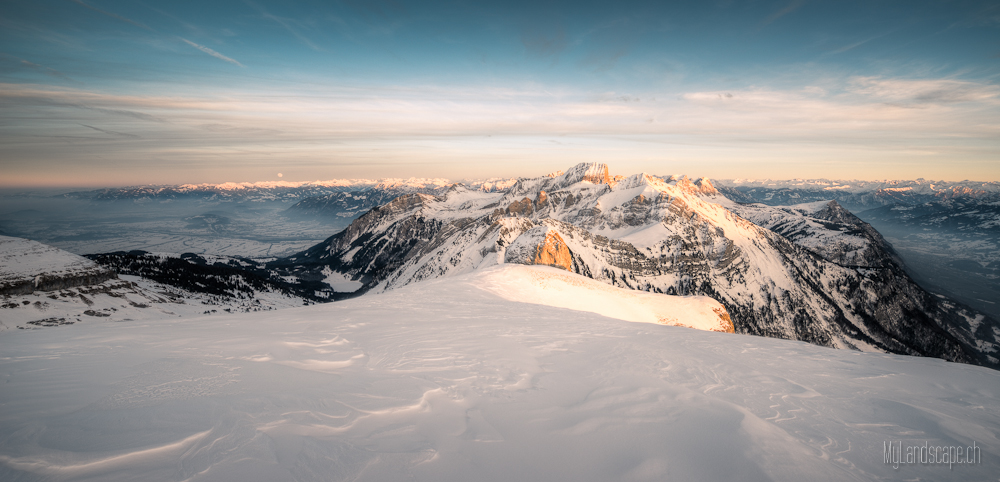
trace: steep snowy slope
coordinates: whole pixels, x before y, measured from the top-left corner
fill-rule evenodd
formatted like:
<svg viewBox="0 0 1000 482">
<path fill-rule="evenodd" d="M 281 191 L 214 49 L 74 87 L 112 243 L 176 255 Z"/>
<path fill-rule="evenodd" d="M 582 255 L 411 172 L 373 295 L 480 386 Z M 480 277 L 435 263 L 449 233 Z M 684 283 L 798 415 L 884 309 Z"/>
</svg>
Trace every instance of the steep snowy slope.
<svg viewBox="0 0 1000 482">
<path fill-rule="evenodd" d="M 716 199 L 726 208 L 757 225 L 776 232 L 789 240 L 818 254 L 824 258 L 844 266 L 881 267 L 900 262 L 891 245 L 872 227 L 842 207 L 835 201 L 823 201 L 787 206 L 770 206 L 762 204 L 741 204 L 722 199 Z"/>
<path fill-rule="evenodd" d="M 693 182 L 685 177 L 667 181 L 644 174 L 614 179 L 603 164 L 580 164 L 559 175 L 520 180 L 508 190 L 494 194 L 454 186 L 440 196 L 417 194 L 403 196 L 360 217 L 350 227 L 315 247 L 270 265 L 291 275 L 312 276 L 330 270 L 362 285 L 359 291 L 381 292 L 423 280 L 458 274 L 506 262 L 554 265 L 618 287 L 661 293 L 710 296 L 726 306 L 737 332 L 807 341 L 826 346 L 931 356 L 977 364 L 996 365 L 1000 329 L 994 321 L 962 307 L 942 303 L 915 284 L 896 263 L 874 261 L 892 259 L 875 237 L 848 235 L 828 226 L 851 224 L 853 217 L 830 206 L 810 213 L 809 235 L 787 237 L 749 221 L 726 207 L 733 205 L 705 179 Z M 823 251 L 808 243 L 825 237 L 866 244 Z"/>
<path fill-rule="evenodd" d="M 936 360 L 828 349 L 803 343 L 616 320 L 594 314 L 506 300 L 480 288 L 490 285 L 483 272 L 419 283 L 378 295 L 305 308 L 219 317 L 81 325 L 0 335 L 0 407 L 0 479 L 15 481 L 360 481 L 763 481 L 994 480 L 1000 468 L 1000 371 Z M 970 464 L 886 464 L 884 450 L 888 442 L 907 447 L 977 447 Z"/>
</svg>

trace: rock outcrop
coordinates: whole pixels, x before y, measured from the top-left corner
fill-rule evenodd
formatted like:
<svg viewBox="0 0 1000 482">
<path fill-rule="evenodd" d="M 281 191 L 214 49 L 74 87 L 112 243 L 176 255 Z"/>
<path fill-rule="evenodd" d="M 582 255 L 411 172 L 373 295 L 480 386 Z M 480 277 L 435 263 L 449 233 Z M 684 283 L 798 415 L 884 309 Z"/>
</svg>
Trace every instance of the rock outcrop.
<svg viewBox="0 0 1000 482">
<path fill-rule="evenodd" d="M 555 229 L 545 226 L 538 226 L 525 232 L 516 238 L 512 244 L 507 248 L 504 259 L 505 263 L 513 263 L 529 265 L 541 265 L 557 267 L 572 272 L 572 255 L 566 243 Z"/>
<path fill-rule="evenodd" d="M 99 284 L 118 277 L 114 272 L 80 256 L 38 242 L 16 237 L 0 236 L 0 295 L 18 295 L 29 294 L 35 291 L 48 291 L 66 289 Z"/>
</svg>

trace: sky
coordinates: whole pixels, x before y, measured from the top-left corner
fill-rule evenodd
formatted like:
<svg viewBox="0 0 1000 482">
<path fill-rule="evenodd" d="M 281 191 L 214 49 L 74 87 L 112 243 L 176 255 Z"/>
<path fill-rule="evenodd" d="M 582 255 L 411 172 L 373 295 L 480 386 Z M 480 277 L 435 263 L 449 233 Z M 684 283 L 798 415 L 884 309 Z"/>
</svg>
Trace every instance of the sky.
<svg viewBox="0 0 1000 482">
<path fill-rule="evenodd" d="M 649 173 L 734 178 L 926 179 L 1000 181 L 1000 4 L 995 1 L 814 1 L 810 0 L 605 2 L 476 2 L 379 0 L 311 1 L 226 1 L 8 0 L 0 3 L 0 186 L 94 186 L 397 177 L 443 177 L 455 180 L 500 176 L 538 176 L 582 162 L 607 162 L 614 174 Z"/>
</svg>

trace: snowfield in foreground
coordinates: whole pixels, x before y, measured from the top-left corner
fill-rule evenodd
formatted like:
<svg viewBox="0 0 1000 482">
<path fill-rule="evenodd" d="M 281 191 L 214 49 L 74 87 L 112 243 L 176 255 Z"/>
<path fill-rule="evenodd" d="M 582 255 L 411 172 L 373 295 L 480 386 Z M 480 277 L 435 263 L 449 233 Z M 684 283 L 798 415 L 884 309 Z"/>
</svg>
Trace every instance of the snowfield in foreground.
<svg viewBox="0 0 1000 482">
<path fill-rule="evenodd" d="M 830 349 L 797 342 L 624 321 L 593 313 L 518 301 L 499 281 L 532 273 L 491 270 L 419 283 L 385 293 L 324 305 L 248 314 L 111 323 L 89 323 L 29 331 L 13 329 L 0 335 L 0 480 L 370 481 L 419 480 L 576 481 L 647 480 L 996 480 L 1000 463 L 1000 371 L 932 359 Z M 883 462 L 885 442 L 913 445 L 981 447 L 981 463 L 973 465 L 900 465 L 897 470 Z"/>
</svg>

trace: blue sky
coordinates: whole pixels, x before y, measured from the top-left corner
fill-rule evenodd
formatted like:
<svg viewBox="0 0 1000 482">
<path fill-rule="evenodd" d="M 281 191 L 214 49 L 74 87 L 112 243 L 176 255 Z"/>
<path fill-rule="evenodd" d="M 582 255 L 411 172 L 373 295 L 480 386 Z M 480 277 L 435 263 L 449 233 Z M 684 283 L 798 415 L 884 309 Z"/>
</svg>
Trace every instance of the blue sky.
<svg viewBox="0 0 1000 482">
<path fill-rule="evenodd" d="M 350 1 L 341 2 L 36 0 L 0 3 L 0 159 L 3 185 L 111 185 L 278 180 L 298 180 L 421 176 L 459 178 L 539 175 L 583 161 L 606 161 L 616 173 L 684 174 L 715 177 L 1000 180 L 1000 5 L 994 1 L 942 2 L 898 1 L 506 2 L 489 5 L 460 2 Z"/>
</svg>

